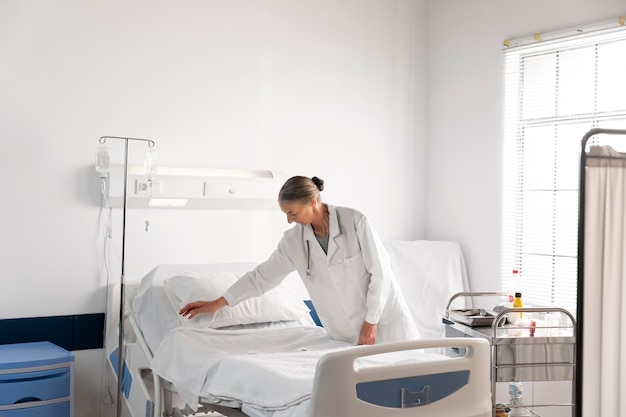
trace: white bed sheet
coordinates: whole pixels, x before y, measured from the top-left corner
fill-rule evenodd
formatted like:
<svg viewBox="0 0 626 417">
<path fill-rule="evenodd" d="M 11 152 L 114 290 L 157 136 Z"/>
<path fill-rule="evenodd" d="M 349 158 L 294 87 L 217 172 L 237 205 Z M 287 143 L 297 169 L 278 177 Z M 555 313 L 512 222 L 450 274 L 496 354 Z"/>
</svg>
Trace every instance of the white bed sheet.
<svg viewBox="0 0 626 417">
<path fill-rule="evenodd" d="M 442 320 L 448 302 L 454 294 L 470 290 L 468 276 L 462 252 L 460 246 L 457 242 L 416 240 L 417 241 L 403 241 L 397 240 L 384 243 L 391 259 L 391 264 L 408 305 L 417 325 L 421 339 L 445 338 L 445 327 Z M 466 308 L 465 299 L 461 297 L 454 301 L 452 308 L 457 309 Z"/>
<path fill-rule="evenodd" d="M 211 376 L 218 373 L 229 372 L 227 364 L 220 369 L 222 361 L 234 355 L 264 354 L 272 352 L 290 352 L 315 351 L 319 352 L 348 347 L 348 344 L 331 339 L 321 327 L 294 325 L 280 328 L 268 327 L 263 329 L 249 330 L 243 329 L 237 330 L 191 329 L 179 327 L 169 332 L 156 350 L 151 367 L 159 375 L 172 383 L 179 394 L 193 409 L 197 408 L 199 397 L 204 396 L 211 381 Z M 232 375 L 239 379 L 248 379 L 247 372 Z M 211 398 L 216 403 L 221 398 Z"/>
<path fill-rule="evenodd" d="M 317 363 L 322 356 L 329 352 L 353 347 L 345 343 L 333 340 L 320 328 L 308 326 L 292 326 L 279 329 L 268 328 L 261 330 L 194 330 L 179 328 L 169 333 L 159 347 L 154 358 L 152 369 L 166 379 L 173 382 L 175 389 L 193 409 L 197 409 L 199 399 L 214 404 L 238 404 L 258 410 L 274 417 L 304 417 L 309 415 L 310 402 Z M 440 355 L 414 351 L 403 351 L 361 358 L 355 364 L 356 368 L 423 361 L 445 358 Z"/>
</svg>

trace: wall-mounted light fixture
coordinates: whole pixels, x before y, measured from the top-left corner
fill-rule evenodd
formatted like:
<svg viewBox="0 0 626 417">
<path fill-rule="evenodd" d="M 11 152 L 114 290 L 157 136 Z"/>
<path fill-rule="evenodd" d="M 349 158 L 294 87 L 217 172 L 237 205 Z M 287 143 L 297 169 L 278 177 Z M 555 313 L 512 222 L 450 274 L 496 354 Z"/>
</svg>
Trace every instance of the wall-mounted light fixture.
<svg viewBox="0 0 626 417">
<path fill-rule="evenodd" d="M 155 160 L 147 152 L 144 166 L 128 166 L 128 190 L 127 203 L 129 208 L 175 208 L 198 209 L 277 209 L 278 192 L 284 179 L 284 174 L 277 171 L 249 169 L 160 166 L 154 170 Z M 108 207 L 121 207 L 123 190 L 116 179 L 123 174 L 123 168 L 118 165 L 111 165 L 107 196 Z"/>
</svg>

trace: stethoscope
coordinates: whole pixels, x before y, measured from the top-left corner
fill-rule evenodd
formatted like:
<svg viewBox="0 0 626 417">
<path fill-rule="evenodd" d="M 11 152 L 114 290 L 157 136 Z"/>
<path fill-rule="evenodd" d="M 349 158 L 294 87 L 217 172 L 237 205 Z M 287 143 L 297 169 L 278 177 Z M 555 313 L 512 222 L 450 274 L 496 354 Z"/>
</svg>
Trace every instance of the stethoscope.
<svg viewBox="0 0 626 417">
<path fill-rule="evenodd" d="M 310 244 L 310 240 L 306 239 L 307 253 L 307 262 L 306 275 L 305 273 L 306 279 L 310 279 L 311 277 L 311 272 L 310 274 L 311 266 L 311 257 Z M 332 265 L 339 265 L 343 264 L 344 260 L 342 256 L 342 259 L 336 262 L 331 262 Z M 338 236 L 340 240 L 342 240 L 344 235 L 340 234 Z"/>
<path fill-rule="evenodd" d="M 310 279 L 311 276 L 310 271 L 311 256 L 310 255 L 310 241 L 308 240 L 306 241 L 307 247 L 307 261 L 306 278 L 309 279 Z"/>
</svg>

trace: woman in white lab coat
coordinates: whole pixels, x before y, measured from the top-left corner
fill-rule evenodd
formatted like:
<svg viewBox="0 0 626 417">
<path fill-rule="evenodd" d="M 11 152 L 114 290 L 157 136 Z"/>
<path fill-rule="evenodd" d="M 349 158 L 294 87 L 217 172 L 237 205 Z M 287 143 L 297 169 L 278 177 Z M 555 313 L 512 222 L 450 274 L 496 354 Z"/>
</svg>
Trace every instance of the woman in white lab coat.
<svg viewBox="0 0 626 417">
<path fill-rule="evenodd" d="M 297 270 L 308 291 L 321 322 L 328 334 L 335 339 L 358 344 L 371 344 L 414 339 L 418 337 L 417 328 L 400 290 L 390 265 L 390 259 L 382 243 L 363 214 L 354 209 L 334 206 L 322 203 L 320 196 L 324 183 L 322 179 L 297 176 L 288 179 L 279 192 L 279 206 L 287 216 L 288 223 L 297 222 L 296 226 L 286 231 L 277 248 L 268 259 L 246 274 L 228 289 L 224 295 L 217 300 L 192 302 L 182 308 L 179 313 L 190 318 L 200 313 L 210 313 L 228 305 L 232 306 L 248 298 L 258 296 L 277 286 L 292 271 Z"/>
</svg>

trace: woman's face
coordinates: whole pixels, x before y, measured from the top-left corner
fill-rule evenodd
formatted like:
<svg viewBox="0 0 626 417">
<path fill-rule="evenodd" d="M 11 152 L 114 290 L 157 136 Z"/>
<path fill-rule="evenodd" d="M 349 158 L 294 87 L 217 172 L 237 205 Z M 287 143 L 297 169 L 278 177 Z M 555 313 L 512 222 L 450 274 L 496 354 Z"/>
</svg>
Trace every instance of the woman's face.
<svg viewBox="0 0 626 417">
<path fill-rule="evenodd" d="M 313 207 L 315 199 L 310 202 L 311 203 L 303 204 L 295 202 L 279 202 L 280 209 L 286 214 L 288 223 L 290 224 L 293 222 L 303 225 L 307 225 L 311 224 L 314 218 L 314 214 Z"/>
</svg>

